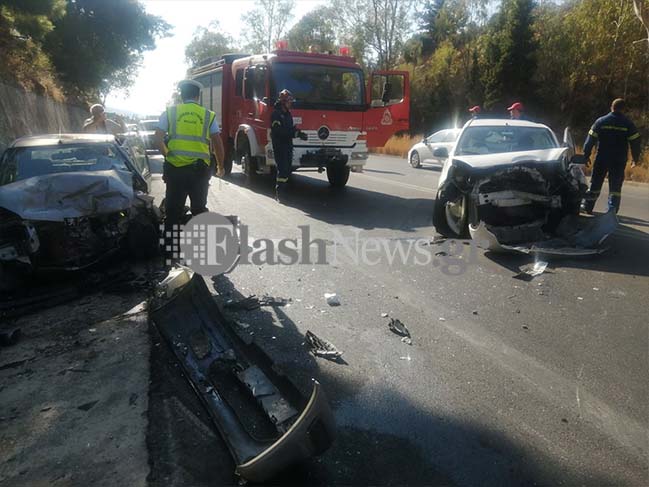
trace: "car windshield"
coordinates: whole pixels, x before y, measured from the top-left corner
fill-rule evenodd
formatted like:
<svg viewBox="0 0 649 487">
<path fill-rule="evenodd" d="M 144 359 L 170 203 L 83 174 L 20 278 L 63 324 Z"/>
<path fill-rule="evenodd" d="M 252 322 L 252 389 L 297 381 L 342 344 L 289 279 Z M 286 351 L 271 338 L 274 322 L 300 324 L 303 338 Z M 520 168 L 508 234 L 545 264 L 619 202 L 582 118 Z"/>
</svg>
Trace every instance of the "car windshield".
<svg viewBox="0 0 649 487">
<path fill-rule="evenodd" d="M 363 94 L 362 72 L 358 69 L 332 66 L 285 63 L 274 63 L 272 70 L 272 95 L 276 98 L 278 92 L 286 88 L 295 96 L 294 108 L 321 108 L 334 107 L 338 109 L 357 108 L 363 104 L 364 92 Z"/>
<path fill-rule="evenodd" d="M 143 121 L 139 122 L 140 130 L 147 131 L 155 131 L 159 122 L 156 120 L 149 120 L 147 121 Z"/>
<path fill-rule="evenodd" d="M 544 128 L 508 126 L 483 126 L 481 127 L 469 127 L 463 133 L 458 143 L 456 155 L 494 154 L 499 153 L 548 149 L 557 147 L 556 141 L 549 130 Z"/>
<path fill-rule="evenodd" d="M 105 144 L 83 144 L 31 147 L 22 147 L 7 150 L 0 164 L 0 185 L 4 185 L 33 177 L 42 176 L 51 174 L 87 171 L 98 171 L 115 169 L 122 170 L 129 170 L 124 157 L 113 144 Z"/>
</svg>

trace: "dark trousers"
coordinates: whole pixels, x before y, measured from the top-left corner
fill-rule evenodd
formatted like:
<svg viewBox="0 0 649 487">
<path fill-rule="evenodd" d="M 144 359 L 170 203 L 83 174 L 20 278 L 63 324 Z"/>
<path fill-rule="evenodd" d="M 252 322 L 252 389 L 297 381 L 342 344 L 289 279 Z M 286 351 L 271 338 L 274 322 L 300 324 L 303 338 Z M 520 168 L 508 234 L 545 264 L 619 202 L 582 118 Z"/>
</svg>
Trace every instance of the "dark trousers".
<svg viewBox="0 0 649 487">
<path fill-rule="evenodd" d="M 280 194 L 286 186 L 292 169 L 293 150 L 291 141 L 286 142 L 281 140 L 272 139 L 274 156 L 276 164 L 276 187 L 277 195 L 280 196 Z"/>
<path fill-rule="evenodd" d="M 187 166 L 177 167 L 165 161 L 163 176 L 166 186 L 165 204 L 166 214 L 165 228 L 170 230 L 173 225 L 179 225 L 184 223 L 183 218 L 186 199 L 189 195 L 191 212 L 193 216 L 207 211 L 207 199 L 209 187 L 210 169 L 208 165 L 201 161 Z"/>
<path fill-rule="evenodd" d="M 593 172 L 591 178 L 591 185 L 585 199 L 584 205 L 587 211 L 592 211 L 599 196 L 605 178 L 608 173 L 609 191 L 608 210 L 614 209 L 617 214 L 620 206 L 622 186 L 624 181 L 626 161 L 619 161 L 611 162 L 596 159 L 593 168 Z"/>
</svg>

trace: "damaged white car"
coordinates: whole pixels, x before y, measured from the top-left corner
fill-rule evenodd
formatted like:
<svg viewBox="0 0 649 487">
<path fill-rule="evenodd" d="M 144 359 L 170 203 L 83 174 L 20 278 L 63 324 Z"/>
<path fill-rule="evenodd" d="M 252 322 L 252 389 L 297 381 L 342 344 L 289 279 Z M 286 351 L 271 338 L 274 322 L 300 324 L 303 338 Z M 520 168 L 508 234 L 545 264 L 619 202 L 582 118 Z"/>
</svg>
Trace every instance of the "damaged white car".
<svg viewBox="0 0 649 487">
<path fill-rule="evenodd" d="M 584 157 L 574 153 L 574 146 L 567 128 L 561 145 L 551 129 L 542 124 L 519 120 L 473 119 L 464 126 L 456 144 L 449 153 L 445 148 L 436 149 L 435 157 L 447 157 L 439 181 L 437 195 L 433 212 L 433 223 L 440 234 L 452 238 L 472 237 L 478 244 L 491 250 L 512 250 L 528 253 L 587 255 L 601 252 L 604 239 L 616 228 L 617 220 L 613 213 L 596 218 L 579 217 L 580 203 L 587 188 L 583 170 Z"/>
<path fill-rule="evenodd" d="M 37 269 L 77 270 L 87 267 L 109 254 L 125 247 L 136 256 L 154 253 L 158 247 L 158 211 L 147 192 L 150 174 L 144 148 L 128 144 L 120 145 L 113 136 L 72 134 L 23 137 L 15 141 L 0 158 L 0 287 L 13 288 L 17 276 L 28 275 Z"/>
</svg>

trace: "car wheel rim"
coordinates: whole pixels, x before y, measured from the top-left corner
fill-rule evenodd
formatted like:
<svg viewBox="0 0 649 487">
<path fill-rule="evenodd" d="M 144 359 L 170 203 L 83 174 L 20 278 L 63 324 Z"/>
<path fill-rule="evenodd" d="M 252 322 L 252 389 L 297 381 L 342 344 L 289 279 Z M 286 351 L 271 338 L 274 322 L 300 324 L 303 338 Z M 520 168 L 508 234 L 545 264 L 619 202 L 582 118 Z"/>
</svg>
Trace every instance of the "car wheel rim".
<svg viewBox="0 0 649 487">
<path fill-rule="evenodd" d="M 456 200 L 447 202 L 445 208 L 446 219 L 450 228 L 455 234 L 460 235 L 462 232 L 466 214 L 465 196 L 461 196 Z"/>
<path fill-rule="evenodd" d="M 415 167 L 419 166 L 420 162 L 418 152 L 417 154 L 416 152 L 411 155 L 411 164 L 414 168 Z"/>
</svg>

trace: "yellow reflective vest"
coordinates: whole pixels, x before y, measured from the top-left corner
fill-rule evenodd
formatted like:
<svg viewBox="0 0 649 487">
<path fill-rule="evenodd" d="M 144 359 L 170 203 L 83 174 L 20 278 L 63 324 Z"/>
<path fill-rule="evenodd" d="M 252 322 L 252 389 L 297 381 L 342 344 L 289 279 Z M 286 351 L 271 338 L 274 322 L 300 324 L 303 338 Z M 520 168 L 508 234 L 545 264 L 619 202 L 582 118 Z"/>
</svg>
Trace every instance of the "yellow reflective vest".
<svg viewBox="0 0 649 487">
<path fill-rule="evenodd" d="M 204 161 L 208 166 L 210 162 L 209 129 L 215 117 L 215 113 L 195 103 L 184 103 L 167 108 L 168 128 L 169 141 L 167 145 L 169 150 L 166 159 L 172 166 L 180 167 L 188 165 L 200 160 Z"/>
</svg>

